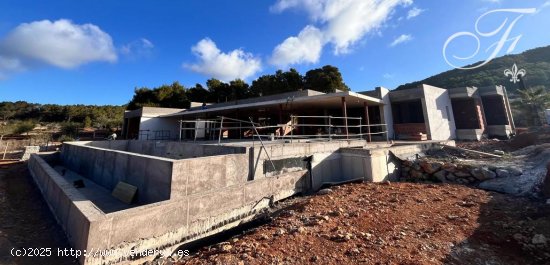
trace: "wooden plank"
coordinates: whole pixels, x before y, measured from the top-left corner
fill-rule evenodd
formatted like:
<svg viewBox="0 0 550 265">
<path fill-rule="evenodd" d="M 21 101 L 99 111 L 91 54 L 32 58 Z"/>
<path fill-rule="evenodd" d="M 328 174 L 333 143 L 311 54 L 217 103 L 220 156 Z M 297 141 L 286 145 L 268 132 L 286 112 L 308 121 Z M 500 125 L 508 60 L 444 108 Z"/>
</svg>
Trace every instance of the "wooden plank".
<svg viewBox="0 0 550 265">
<path fill-rule="evenodd" d="M 121 181 L 119 181 L 112 193 L 112 196 L 123 202 L 127 204 L 131 204 L 137 192 L 137 187 Z"/>
</svg>

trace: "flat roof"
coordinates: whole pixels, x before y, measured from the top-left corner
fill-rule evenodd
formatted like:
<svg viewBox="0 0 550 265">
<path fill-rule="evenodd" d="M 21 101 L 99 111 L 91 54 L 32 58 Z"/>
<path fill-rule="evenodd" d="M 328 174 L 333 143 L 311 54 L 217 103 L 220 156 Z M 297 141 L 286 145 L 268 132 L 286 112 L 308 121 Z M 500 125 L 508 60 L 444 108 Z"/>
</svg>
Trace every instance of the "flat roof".
<svg viewBox="0 0 550 265">
<path fill-rule="evenodd" d="M 242 104 L 236 103 L 232 105 L 227 105 L 219 107 L 212 106 L 205 109 L 189 110 L 161 116 L 162 117 L 168 117 L 183 116 L 208 113 L 241 109 L 251 109 L 261 107 L 277 106 L 280 104 L 292 104 L 293 109 L 308 108 L 339 108 L 341 105 L 341 98 L 344 97 L 348 107 L 363 107 L 365 102 L 370 106 L 376 106 L 383 105 L 383 100 L 376 98 L 349 91 L 340 92 L 307 96 L 292 98 L 282 98 L 271 100 L 254 102 Z"/>
</svg>

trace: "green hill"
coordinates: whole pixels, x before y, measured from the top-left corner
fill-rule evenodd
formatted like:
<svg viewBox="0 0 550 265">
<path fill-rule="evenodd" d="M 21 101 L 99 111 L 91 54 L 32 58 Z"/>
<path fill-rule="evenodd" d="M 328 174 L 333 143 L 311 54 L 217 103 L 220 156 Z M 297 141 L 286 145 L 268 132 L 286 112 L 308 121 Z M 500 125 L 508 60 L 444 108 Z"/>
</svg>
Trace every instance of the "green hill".
<svg viewBox="0 0 550 265">
<path fill-rule="evenodd" d="M 415 88 L 422 83 L 445 88 L 449 88 L 469 86 L 475 86 L 479 87 L 493 85 L 504 85 L 507 89 L 509 93 L 514 93 L 519 87 L 519 83 L 515 84 L 510 82 L 510 78 L 504 75 L 504 69 L 510 69 L 515 62 L 519 68 L 526 70 L 527 74 L 523 79 L 526 87 L 543 86 L 550 89 L 550 46 L 546 46 L 529 50 L 522 53 L 514 55 L 508 55 L 496 58 L 486 65 L 479 68 L 468 70 L 455 69 L 438 74 L 420 81 L 409 83 L 399 86 L 396 90 Z"/>
</svg>

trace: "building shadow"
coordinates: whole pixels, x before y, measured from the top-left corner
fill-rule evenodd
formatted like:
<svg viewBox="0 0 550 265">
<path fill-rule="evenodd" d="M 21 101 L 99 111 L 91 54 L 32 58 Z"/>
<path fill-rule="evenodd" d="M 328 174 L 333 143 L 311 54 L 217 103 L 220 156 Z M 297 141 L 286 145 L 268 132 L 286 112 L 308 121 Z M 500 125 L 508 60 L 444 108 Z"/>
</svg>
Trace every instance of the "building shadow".
<svg viewBox="0 0 550 265">
<path fill-rule="evenodd" d="M 491 199 L 487 202 L 480 205 L 479 214 L 476 221 L 478 226 L 465 240 L 455 243 L 447 257 L 443 260 L 442 264 L 484 264 L 514 264 L 523 265 L 530 264 L 537 265 L 550 264 L 550 205 L 524 198 L 514 197 L 509 195 L 491 192 Z M 542 234 L 549 240 L 545 245 L 541 244 L 537 245 L 533 244 L 533 236 Z"/>
</svg>

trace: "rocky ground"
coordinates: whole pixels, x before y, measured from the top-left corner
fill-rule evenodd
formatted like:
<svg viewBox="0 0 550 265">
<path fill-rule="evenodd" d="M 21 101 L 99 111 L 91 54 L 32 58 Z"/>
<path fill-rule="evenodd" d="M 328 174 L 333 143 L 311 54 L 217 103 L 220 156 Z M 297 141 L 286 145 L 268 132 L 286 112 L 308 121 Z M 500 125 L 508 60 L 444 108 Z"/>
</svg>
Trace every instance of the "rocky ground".
<svg viewBox="0 0 550 265">
<path fill-rule="evenodd" d="M 295 199 L 287 202 L 288 206 L 268 224 L 250 230 L 220 243 L 203 248 L 193 254 L 178 261 L 178 264 L 352 264 L 358 263 L 365 264 L 550 264 L 550 205 L 543 203 L 454 184 L 372 183 L 355 183 L 332 188 L 327 194 Z M 171 259 L 156 261 L 161 264 L 171 264 Z"/>
</svg>

